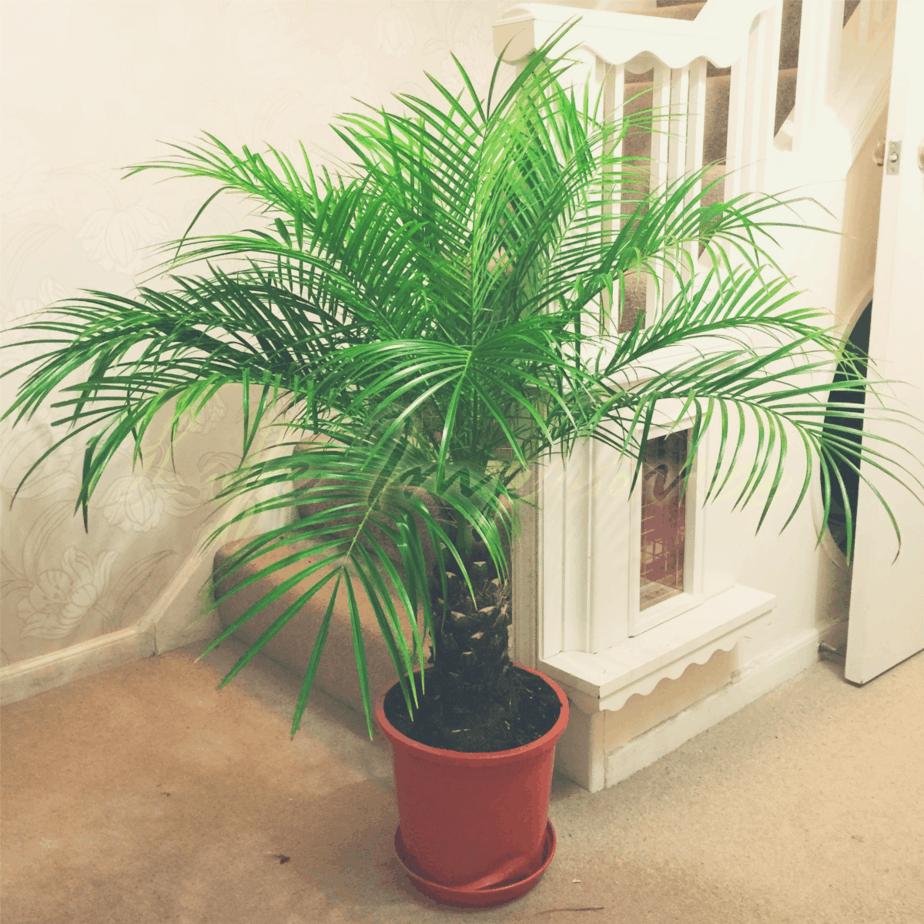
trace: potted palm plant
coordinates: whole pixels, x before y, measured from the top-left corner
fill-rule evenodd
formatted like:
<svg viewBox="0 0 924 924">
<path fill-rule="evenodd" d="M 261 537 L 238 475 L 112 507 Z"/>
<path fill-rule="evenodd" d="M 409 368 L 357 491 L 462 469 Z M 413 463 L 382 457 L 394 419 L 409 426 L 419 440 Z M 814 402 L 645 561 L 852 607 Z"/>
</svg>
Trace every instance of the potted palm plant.
<svg viewBox="0 0 924 924">
<path fill-rule="evenodd" d="M 274 150 L 236 153 L 212 135 L 134 169 L 214 180 L 222 192 L 257 202 L 262 221 L 240 233 L 184 237 L 166 246 L 159 287 L 141 286 L 131 298 L 90 290 L 20 328 L 43 345 L 5 415 L 25 419 L 54 396 L 67 411 L 63 441 L 87 436 L 78 506 L 86 513 L 101 474 L 126 439 L 139 448 L 156 413 L 168 407 L 175 427 L 225 385 L 243 386 L 245 457 L 221 488 L 223 499 L 271 493 L 230 522 L 273 509 L 302 507 L 303 517 L 250 540 L 231 557 L 222 576 L 228 597 L 242 588 L 232 577 L 267 552 L 281 552 L 257 576 L 292 567 L 300 594 L 247 651 L 223 682 L 229 682 L 314 595 L 327 602 L 292 720 L 295 734 L 313 686 L 336 600 L 346 600 L 352 626 L 356 665 L 370 736 L 375 715 L 394 747 L 401 824 L 395 845 L 419 887 L 444 900 L 490 905 L 530 888 L 551 858 L 555 837 L 546 821 L 554 745 L 567 720 L 567 698 L 548 678 L 510 663 L 510 551 L 527 474 L 553 451 L 567 456 L 580 439 L 602 440 L 642 466 L 646 435 L 672 401 L 692 418 L 690 459 L 708 427 L 715 428 L 721 446 L 712 483 L 720 489 L 731 466 L 747 472 L 747 501 L 766 483 L 765 514 L 791 458 L 786 440 L 806 450 L 805 477 L 793 514 L 807 493 L 812 462 L 822 467 L 825 516 L 843 488 L 840 470 L 866 461 L 884 476 L 901 479 L 902 465 L 850 434 L 862 407 L 850 401 L 831 402 L 814 372 L 833 367 L 842 349 L 821 311 L 793 306 L 794 290 L 772 261 L 773 228 L 793 224 L 784 200 L 759 195 L 704 206 L 704 170 L 649 191 L 643 160 L 616 154 L 621 137 L 651 128 L 652 112 L 604 120 L 593 97 L 562 85 L 569 60 L 552 52 L 557 35 L 500 91 L 500 62 L 483 99 L 462 67 L 460 95 L 431 78 L 441 105 L 402 94 L 400 112 L 372 110 L 342 117 L 335 128 L 356 159 L 337 176 Z M 359 614 L 362 597 L 370 604 L 399 678 L 373 703 Z M 625 290 L 633 278 L 672 276 L 677 293 L 662 312 L 627 323 Z M 246 458 L 258 428 L 274 421 L 287 428 L 292 452 L 270 460 Z M 863 392 L 870 384 L 864 367 L 847 365 L 838 392 Z M 273 601 L 256 603 L 211 643 L 216 646 Z M 746 456 L 740 439 L 751 427 L 760 434 L 757 449 Z M 604 211 L 618 194 L 619 215 L 604 223 Z"/>
</svg>

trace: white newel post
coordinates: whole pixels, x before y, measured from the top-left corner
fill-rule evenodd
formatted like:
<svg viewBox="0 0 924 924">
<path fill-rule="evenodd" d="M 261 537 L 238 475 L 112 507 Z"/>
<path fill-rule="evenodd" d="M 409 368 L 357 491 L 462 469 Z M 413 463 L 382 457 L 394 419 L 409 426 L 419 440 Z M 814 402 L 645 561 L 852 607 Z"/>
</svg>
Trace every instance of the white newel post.
<svg viewBox="0 0 924 924">
<path fill-rule="evenodd" d="M 778 1 L 758 17 L 752 30 L 749 45 L 749 85 L 751 89 L 752 117 L 748 132 L 748 143 L 747 148 L 751 166 L 748 179 L 748 190 L 764 190 L 767 159 L 773 141 L 779 71 L 783 0 Z"/>
<path fill-rule="evenodd" d="M 844 0 L 803 0 L 795 110 L 795 132 L 793 144 L 793 152 L 802 151 L 821 123 L 824 111 L 832 103 L 837 87 L 841 42 L 843 30 Z"/>
</svg>

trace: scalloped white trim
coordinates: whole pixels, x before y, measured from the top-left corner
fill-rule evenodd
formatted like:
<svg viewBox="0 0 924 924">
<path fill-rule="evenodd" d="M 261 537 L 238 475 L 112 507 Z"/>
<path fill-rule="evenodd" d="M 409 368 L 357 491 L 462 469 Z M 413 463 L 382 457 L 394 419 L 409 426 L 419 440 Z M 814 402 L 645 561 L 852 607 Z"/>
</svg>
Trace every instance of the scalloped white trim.
<svg viewBox="0 0 924 924">
<path fill-rule="evenodd" d="M 559 5 L 527 3 L 510 9 L 495 26 L 495 50 L 499 55 L 510 41 L 505 60 L 514 62 L 533 52 L 564 24 L 579 17 L 581 21 L 569 33 L 565 41 L 569 47 L 579 45 L 609 64 L 626 64 L 629 70 L 641 72 L 651 67 L 653 57 L 672 68 L 684 67 L 702 55 L 718 67 L 730 66 L 739 59 L 747 41 L 752 20 L 772 4 L 772 0 L 739 0 L 719 2 L 713 1 L 695 21 L 687 21 L 639 16 L 612 11 L 584 10 Z"/>
<path fill-rule="evenodd" d="M 598 788 L 613 786 L 664 756 L 683 744 L 810 667 L 818 660 L 818 631 L 807 630 L 742 667 L 732 683 L 694 704 L 619 748 L 600 757 L 597 775 L 603 777 Z"/>
<path fill-rule="evenodd" d="M 576 706 L 586 713 L 608 710 L 619 710 L 634 694 L 647 695 L 664 679 L 678 679 L 691 664 L 704 664 L 717 650 L 730 651 L 743 639 L 753 638 L 770 620 L 776 599 L 775 595 L 741 585 L 734 586 L 679 616 L 642 634 L 596 654 L 577 651 L 562 652 L 539 662 L 538 668 L 563 685 Z"/>
</svg>

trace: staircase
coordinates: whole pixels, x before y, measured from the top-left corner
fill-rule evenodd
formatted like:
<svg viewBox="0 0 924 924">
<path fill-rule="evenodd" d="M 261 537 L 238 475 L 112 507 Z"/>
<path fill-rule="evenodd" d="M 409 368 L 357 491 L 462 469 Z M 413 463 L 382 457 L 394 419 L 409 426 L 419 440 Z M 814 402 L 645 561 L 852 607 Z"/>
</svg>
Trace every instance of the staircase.
<svg viewBox="0 0 924 924">
<path fill-rule="evenodd" d="M 802 14 L 802 0 L 784 0 L 782 7 L 779 70 L 774 118 L 774 136 L 792 113 L 795 104 Z M 707 62 L 706 98 L 706 120 L 703 157 L 704 163 L 716 163 L 715 173 L 710 174 L 710 181 L 723 173 L 717 168 L 726 162 L 731 67 L 719 67 Z M 693 21 L 706 5 L 705 0 L 690 3 L 685 0 L 658 0 L 655 10 L 639 12 L 625 11 L 635 15 L 689 21 Z M 643 94 L 634 105 L 630 105 L 628 111 L 636 111 L 650 104 L 652 85 L 652 69 L 643 73 L 627 75 L 625 85 L 625 100 L 639 94 Z M 650 156 L 650 142 L 646 145 L 643 141 L 651 136 L 644 136 L 628 153 L 638 156 Z M 860 0 L 845 0 L 843 25 L 845 25 L 860 4 Z M 712 202 L 722 197 L 718 188 L 713 194 Z"/>
<path fill-rule="evenodd" d="M 851 71 L 837 68 L 841 37 L 832 33 L 834 23 L 825 19 L 826 5 L 809 0 L 804 11 L 802 0 L 772 0 L 755 4 L 750 0 L 713 0 L 693 3 L 658 0 L 657 7 L 629 14 L 579 11 L 584 17 L 579 34 L 588 36 L 590 74 L 603 72 L 593 61 L 606 63 L 605 77 L 614 99 L 632 109 L 671 105 L 689 100 L 689 115 L 669 141 L 665 135 L 638 135 L 627 139 L 625 153 L 653 158 L 651 184 L 710 163 L 706 183 L 717 181 L 706 203 L 763 187 L 765 171 L 785 153 L 805 151 L 819 114 L 822 99 L 843 98 L 851 89 Z M 361 712 L 362 702 L 356 675 L 352 636 L 345 604 L 336 608 L 315 685 Z M 315 597 L 265 648 L 264 653 L 300 676 L 305 670 L 326 607 Z M 862 49 L 890 26 L 872 0 L 848 0 L 843 7 L 843 24 L 852 20 L 849 47 L 858 67 L 862 66 Z M 520 53 L 511 45 L 512 56 L 526 54 L 576 10 L 531 4 L 506 14 L 518 30 L 529 23 Z M 361 596 L 360 605 L 372 691 L 381 689 L 394 680 L 394 672 L 370 606 Z M 259 580 L 218 607 L 222 625 L 230 626 L 250 605 L 283 583 L 290 570 Z M 653 285 L 641 282 L 627 292 L 617 329 L 630 328 L 639 311 L 657 312 L 660 299 L 670 297 L 669 283 L 657 294 Z M 251 645 L 300 593 L 297 585 L 235 633 L 240 640 Z M 716 39 L 724 24 L 720 5 L 731 20 L 749 5 L 760 10 L 753 26 L 745 19 L 735 48 Z M 246 539 L 224 546 L 215 557 L 216 573 Z M 660 25 L 649 34 L 628 28 L 637 16 Z M 496 29 L 496 45 L 501 48 L 513 33 L 503 22 Z M 875 90 L 858 78 L 859 90 L 851 95 L 875 100 Z M 254 575 L 273 558 L 272 554 L 254 562 L 240 580 Z M 710 20 L 701 33 L 683 30 L 705 20 Z M 800 38 L 808 34 L 812 41 L 803 50 L 800 70 Z M 776 80 L 768 76 L 767 65 L 775 68 Z M 772 100 L 766 87 L 775 83 Z M 220 583 L 219 594 L 229 587 Z"/>
<path fill-rule="evenodd" d="M 709 188 L 703 200 L 707 207 L 725 198 L 725 176 L 727 161 L 729 110 L 731 91 L 731 67 L 718 67 L 707 60 L 704 101 L 705 122 L 703 131 L 702 164 L 708 164 L 705 181 Z M 774 137 L 792 113 L 795 106 L 802 13 L 802 0 L 783 0 L 781 15 L 778 78 L 774 111 L 773 132 Z M 625 113 L 633 113 L 665 104 L 655 102 L 654 67 L 642 72 L 625 71 L 623 99 Z M 653 309 L 654 289 L 647 275 L 639 274 L 627 286 L 625 301 L 620 314 L 617 329 L 621 332 L 631 330 L 636 323 L 639 312 Z M 683 0 L 657 0 L 656 8 L 639 11 L 625 10 L 632 15 L 693 22 L 706 5 L 705 0 L 690 2 Z M 638 133 L 627 138 L 624 151 L 627 155 L 643 158 L 658 158 L 658 151 L 652 147 L 654 138 L 649 133 Z M 844 26 L 859 5 L 860 0 L 845 0 L 843 22 Z"/>
</svg>

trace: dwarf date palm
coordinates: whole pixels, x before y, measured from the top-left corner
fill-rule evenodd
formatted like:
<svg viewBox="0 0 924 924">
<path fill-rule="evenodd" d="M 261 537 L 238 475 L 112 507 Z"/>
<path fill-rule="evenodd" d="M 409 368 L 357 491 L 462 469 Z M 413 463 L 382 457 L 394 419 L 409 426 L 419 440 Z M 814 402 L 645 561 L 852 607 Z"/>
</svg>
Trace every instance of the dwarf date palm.
<svg viewBox="0 0 924 924">
<path fill-rule="evenodd" d="M 690 419 L 690 459 L 709 428 L 720 447 L 710 477 L 710 498 L 727 489 L 732 471 L 745 474 L 736 502 L 760 498 L 762 522 L 787 472 L 799 471 L 788 523 L 806 496 L 819 462 L 825 515 L 843 491 L 842 470 L 921 483 L 872 438 L 852 439 L 862 406 L 828 400 L 824 378 L 842 352 L 823 311 L 797 306 L 796 293 L 772 259 L 775 229 L 799 225 L 793 201 L 758 194 L 705 206 L 705 169 L 650 190 L 644 160 L 619 154 L 621 138 L 651 128 L 657 112 L 603 118 L 598 100 L 561 82 L 570 64 L 548 46 L 532 57 L 506 90 L 499 90 L 499 64 L 483 100 L 460 65 L 463 91 L 457 95 L 431 77 L 438 104 L 401 94 L 397 112 L 373 109 L 341 117 L 335 128 L 354 161 L 335 174 L 277 150 L 236 152 L 211 135 L 134 169 L 213 180 L 217 187 L 180 240 L 164 246 L 157 287 L 144 284 L 131 297 L 86 290 L 19 329 L 42 351 L 22 365 L 28 372 L 7 414 L 21 421 L 55 398 L 62 438 L 86 441 L 78 505 L 86 515 L 103 470 L 126 439 L 139 449 L 155 414 L 167 407 L 173 426 L 200 412 L 221 387 L 242 386 L 243 460 L 222 484 L 221 499 L 261 496 L 231 521 L 299 505 L 306 515 L 248 541 L 228 562 L 226 578 L 270 551 L 284 551 L 250 577 L 227 584 L 226 597 L 283 568 L 295 567 L 270 595 L 252 605 L 211 644 L 215 646 L 293 587 L 299 593 L 224 678 L 228 682 L 314 596 L 325 610 L 292 720 L 295 733 L 312 687 L 337 599 L 347 600 L 357 671 L 371 734 L 370 690 L 357 595 L 367 595 L 411 710 L 419 704 L 410 673 L 430 654 L 443 709 L 474 702 L 487 723 L 516 721 L 508 652 L 510 550 L 526 475 L 553 452 L 567 456 L 580 440 L 599 440 L 632 460 L 637 478 L 651 426 Z M 241 196 L 258 206 L 254 226 L 233 234 L 193 235 L 196 219 L 217 194 Z M 628 288 L 638 277 L 672 280 L 674 295 L 655 315 L 620 324 Z M 269 460 L 248 455 L 259 431 L 275 423 L 291 451 Z M 841 394 L 871 386 L 859 363 L 837 384 Z"/>
</svg>

